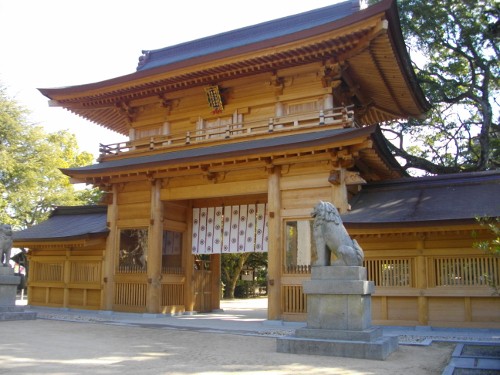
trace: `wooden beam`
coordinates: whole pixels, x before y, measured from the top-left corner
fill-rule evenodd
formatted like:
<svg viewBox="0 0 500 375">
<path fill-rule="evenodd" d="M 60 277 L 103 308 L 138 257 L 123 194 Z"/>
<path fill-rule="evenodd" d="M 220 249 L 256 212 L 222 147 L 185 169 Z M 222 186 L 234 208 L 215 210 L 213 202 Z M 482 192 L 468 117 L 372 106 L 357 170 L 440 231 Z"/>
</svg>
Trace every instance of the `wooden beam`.
<svg viewBox="0 0 500 375">
<path fill-rule="evenodd" d="M 267 193 L 267 179 L 262 179 L 260 180 L 253 180 L 251 184 L 246 181 L 242 181 L 222 183 L 217 183 L 202 185 L 179 187 L 169 187 L 161 189 L 161 200 L 176 200 L 195 199 L 215 197 L 226 196 L 232 196 L 252 194 L 258 194 Z"/>
</svg>

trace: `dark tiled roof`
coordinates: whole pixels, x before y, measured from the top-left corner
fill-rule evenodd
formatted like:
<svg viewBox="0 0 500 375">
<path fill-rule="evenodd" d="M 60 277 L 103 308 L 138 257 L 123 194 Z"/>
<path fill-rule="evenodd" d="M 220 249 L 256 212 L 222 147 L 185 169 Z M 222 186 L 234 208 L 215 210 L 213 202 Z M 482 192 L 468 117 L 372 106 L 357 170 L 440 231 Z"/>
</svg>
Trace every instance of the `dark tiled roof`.
<svg viewBox="0 0 500 375">
<path fill-rule="evenodd" d="M 481 172 L 447 175 L 430 177 L 408 178 L 366 185 L 356 196 L 351 203 L 352 209 L 349 213 L 342 215 L 343 220 L 347 227 L 373 225 L 371 226 L 407 224 L 411 225 L 443 221 L 474 220 L 477 216 L 500 217 L 500 171 Z M 66 240 L 84 238 L 91 236 L 106 236 L 108 232 L 106 224 L 106 206 L 83 206 L 81 207 L 59 207 L 51 215 L 49 219 L 37 225 L 13 234 L 14 242 L 34 242 L 56 240 Z"/>
<path fill-rule="evenodd" d="M 192 162 L 200 162 L 207 161 L 223 157 L 234 157 L 232 156 L 263 154 L 267 151 L 275 151 L 286 150 L 299 147 L 303 147 L 318 146 L 337 141 L 354 138 L 360 136 L 366 136 L 380 131 L 377 126 L 371 126 L 362 128 L 345 128 L 298 134 L 231 143 L 208 147 L 203 147 L 138 157 L 134 157 L 108 161 L 88 166 L 63 170 L 63 172 L 71 176 L 81 173 L 98 173 L 104 171 L 126 170 L 131 168 L 145 166 L 149 167 L 162 166 L 175 163 Z"/>
<path fill-rule="evenodd" d="M 155 50 L 143 51 L 144 56 L 136 70 L 141 71 L 215 53 L 292 34 L 323 25 L 335 21 L 353 14 L 359 10 L 359 0 L 349 0 L 341 3 L 282 18 L 226 32 L 177 45 Z"/>
<path fill-rule="evenodd" d="M 352 210 L 341 217 L 347 226 L 360 224 L 364 225 L 393 224 L 398 224 L 454 220 L 475 220 L 476 216 L 500 217 L 500 171 L 481 172 L 403 179 L 365 185 L 350 203 Z"/>
<path fill-rule="evenodd" d="M 16 241 L 20 242 L 60 240 L 66 240 L 84 238 L 94 236 L 106 236 L 108 232 L 106 222 L 107 210 L 106 206 L 74 206 L 70 207 L 59 207 L 55 209 L 47 220 L 39 224 L 21 231 L 13 232 L 14 246 Z"/>
</svg>

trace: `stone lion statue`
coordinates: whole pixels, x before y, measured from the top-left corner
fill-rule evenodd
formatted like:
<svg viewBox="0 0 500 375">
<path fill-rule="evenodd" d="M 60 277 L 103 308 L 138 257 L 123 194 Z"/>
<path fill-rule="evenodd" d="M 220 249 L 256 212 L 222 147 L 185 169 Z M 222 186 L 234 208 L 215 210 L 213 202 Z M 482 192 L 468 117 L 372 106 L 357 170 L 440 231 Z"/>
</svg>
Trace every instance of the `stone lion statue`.
<svg viewBox="0 0 500 375">
<path fill-rule="evenodd" d="M 0 224 L 0 260 L 4 267 L 10 267 L 9 263 L 11 256 L 12 242 L 13 244 L 12 235 L 12 230 L 11 225 L 7 224 Z"/>
<path fill-rule="evenodd" d="M 311 215 L 314 219 L 313 234 L 317 251 L 317 259 L 312 266 L 362 266 L 364 256 L 363 251 L 356 240 L 351 239 L 343 224 L 338 211 L 331 203 L 321 201 L 315 206 Z M 337 259 L 332 265 L 331 258 L 333 252 Z"/>
</svg>

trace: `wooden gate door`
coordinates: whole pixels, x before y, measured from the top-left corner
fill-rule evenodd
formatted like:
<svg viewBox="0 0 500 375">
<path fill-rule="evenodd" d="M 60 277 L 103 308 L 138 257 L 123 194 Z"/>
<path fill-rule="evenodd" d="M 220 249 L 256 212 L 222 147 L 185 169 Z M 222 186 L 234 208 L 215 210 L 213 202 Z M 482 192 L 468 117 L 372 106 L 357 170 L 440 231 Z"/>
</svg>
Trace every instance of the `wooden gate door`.
<svg viewBox="0 0 500 375">
<path fill-rule="evenodd" d="M 193 274 L 194 278 L 194 282 L 195 302 L 194 310 L 200 312 L 211 312 L 212 282 L 212 272 L 210 269 L 210 261 L 206 260 L 200 260 L 196 259 L 195 262 L 195 268 Z"/>
</svg>

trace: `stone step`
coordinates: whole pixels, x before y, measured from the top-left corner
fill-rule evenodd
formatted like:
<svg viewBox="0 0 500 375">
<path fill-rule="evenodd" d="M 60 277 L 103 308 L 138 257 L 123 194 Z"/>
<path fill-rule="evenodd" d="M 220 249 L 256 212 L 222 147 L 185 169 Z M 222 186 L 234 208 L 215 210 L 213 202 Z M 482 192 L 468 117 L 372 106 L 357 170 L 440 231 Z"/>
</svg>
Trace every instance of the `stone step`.
<svg viewBox="0 0 500 375">
<path fill-rule="evenodd" d="M 277 338 L 277 351 L 281 353 L 302 354 L 342 357 L 379 360 L 384 360 L 394 351 L 398 348 L 398 337 L 386 337 L 384 336 L 370 342 L 356 341 L 330 340 L 324 340 L 307 338 L 287 337 L 281 337 Z"/>
<path fill-rule="evenodd" d="M 25 309 L 25 307 L 24 306 L 8 305 L 0 305 L 0 313 L 5 312 L 19 312 L 19 311 L 23 312 Z"/>
<path fill-rule="evenodd" d="M 0 312 L 0 321 L 5 321 L 24 320 L 32 320 L 36 319 L 36 317 L 37 313 L 35 312 L 20 311 L 16 312 Z"/>
</svg>

